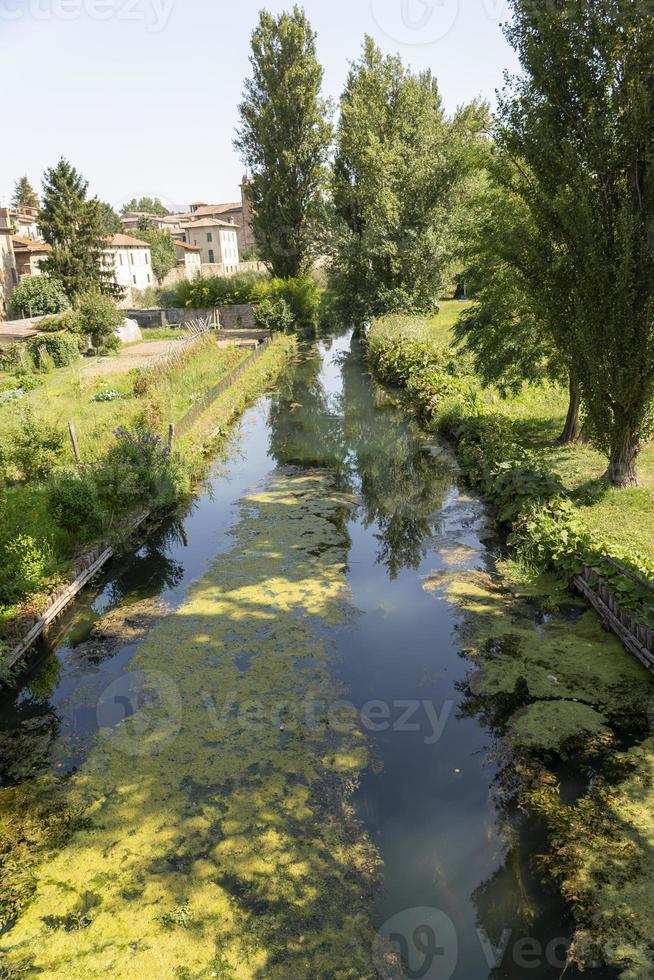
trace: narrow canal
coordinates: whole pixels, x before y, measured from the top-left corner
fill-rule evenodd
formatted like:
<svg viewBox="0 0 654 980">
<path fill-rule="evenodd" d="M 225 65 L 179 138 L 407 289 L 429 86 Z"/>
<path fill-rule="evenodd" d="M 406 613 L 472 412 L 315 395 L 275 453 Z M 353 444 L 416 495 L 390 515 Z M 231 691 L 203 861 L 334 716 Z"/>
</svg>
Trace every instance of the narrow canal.
<svg viewBox="0 0 654 980">
<path fill-rule="evenodd" d="M 401 978 L 508 980 L 580 976 L 565 960 L 572 924 L 553 891 L 544 886 L 532 859 L 544 842 L 506 800 L 506 753 L 486 713 L 474 709 L 465 610 L 438 584 L 492 571 L 496 543 L 482 504 L 462 488 L 452 454 L 371 381 L 357 340 L 348 332 L 303 350 L 275 393 L 245 414 L 227 463 L 217 465 L 189 511 L 164 525 L 140 550 L 124 559 L 64 619 L 18 695 L 0 701 L 0 810 L 6 837 L 23 865 L 0 900 L 2 976 L 114 977 Z M 612 977 L 606 970 L 585 972 L 585 977 Z"/>
</svg>

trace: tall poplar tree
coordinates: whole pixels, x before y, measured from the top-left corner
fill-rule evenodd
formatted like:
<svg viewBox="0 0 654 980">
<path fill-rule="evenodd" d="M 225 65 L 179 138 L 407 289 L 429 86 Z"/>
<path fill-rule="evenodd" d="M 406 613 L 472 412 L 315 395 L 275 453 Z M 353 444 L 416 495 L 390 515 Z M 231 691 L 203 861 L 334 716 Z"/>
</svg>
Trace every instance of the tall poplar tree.
<svg viewBox="0 0 654 980">
<path fill-rule="evenodd" d="M 291 277 L 306 271 L 315 255 L 332 130 L 327 118 L 327 104 L 320 95 L 324 72 L 316 56 L 316 37 L 303 10 L 296 6 L 276 17 L 267 11 L 261 11 L 259 23 L 252 36 L 251 77 L 247 80 L 240 110 L 241 121 L 235 144 L 250 174 L 248 193 L 253 213 L 253 228 L 259 254 L 276 276 Z"/>
<path fill-rule="evenodd" d="M 105 255 L 107 232 L 105 211 L 98 198 L 87 198 L 88 184 L 77 170 L 62 158 L 56 166 L 46 171 L 43 182 L 43 196 L 39 224 L 43 235 L 52 250 L 42 264 L 43 270 L 61 282 L 67 295 L 72 299 L 85 291 L 96 290 L 119 299 L 123 291 L 116 283 L 113 270 L 107 264 Z"/>
<path fill-rule="evenodd" d="M 499 148 L 522 168 L 521 194 L 537 230 L 551 243 L 570 288 L 565 343 L 581 391 L 593 440 L 609 459 L 607 478 L 617 488 L 637 485 L 637 459 L 643 440 L 651 436 L 654 424 L 654 240 L 652 232 L 654 202 L 654 11 L 635 0 L 553 0 L 539 5 L 527 0 L 511 0 L 514 16 L 505 33 L 519 57 L 523 72 L 512 81 L 500 104 Z"/>
</svg>

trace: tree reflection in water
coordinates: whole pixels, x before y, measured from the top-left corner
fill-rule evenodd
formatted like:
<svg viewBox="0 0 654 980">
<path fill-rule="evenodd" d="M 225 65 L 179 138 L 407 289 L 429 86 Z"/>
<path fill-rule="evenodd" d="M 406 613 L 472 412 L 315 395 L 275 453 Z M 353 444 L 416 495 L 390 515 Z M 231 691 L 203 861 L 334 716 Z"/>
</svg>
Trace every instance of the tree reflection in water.
<svg viewBox="0 0 654 980">
<path fill-rule="evenodd" d="M 271 455 L 281 465 L 326 467 L 335 473 L 341 490 L 357 494 L 360 499 L 365 528 L 376 526 L 375 537 L 379 543 L 377 561 L 387 569 L 390 577 L 395 579 L 403 569 L 419 567 L 434 536 L 441 532 L 441 505 L 452 484 L 452 470 L 447 457 L 434 455 L 419 427 L 403 412 L 384 404 L 378 387 L 362 368 L 363 356 L 359 341 L 354 337 L 349 351 L 331 358 L 326 352 L 327 373 L 320 373 L 324 362 L 315 347 L 303 349 L 301 362 L 272 402 L 270 415 Z"/>
</svg>

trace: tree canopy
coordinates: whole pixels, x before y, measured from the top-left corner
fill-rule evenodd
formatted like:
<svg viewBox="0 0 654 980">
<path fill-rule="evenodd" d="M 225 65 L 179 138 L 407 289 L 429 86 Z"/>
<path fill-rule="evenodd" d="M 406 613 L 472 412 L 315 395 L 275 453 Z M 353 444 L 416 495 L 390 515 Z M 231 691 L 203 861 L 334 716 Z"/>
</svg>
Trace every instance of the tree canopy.
<svg viewBox="0 0 654 980">
<path fill-rule="evenodd" d="M 121 215 L 130 212 L 140 212 L 151 215 L 161 217 L 165 217 L 171 213 L 164 205 L 159 198 L 154 198 L 143 196 L 139 198 L 134 197 L 123 205 L 121 209 Z"/>
<path fill-rule="evenodd" d="M 77 170 L 62 158 L 56 166 L 46 171 L 44 177 L 42 207 L 39 222 L 45 240 L 52 249 L 42 264 L 42 270 L 61 282 L 66 293 L 71 299 L 90 290 L 98 290 L 116 298 L 121 297 L 122 291 L 115 281 L 114 272 L 106 261 L 105 252 L 107 242 L 106 213 L 98 198 L 87 198 L 88 184 Z"/>
<path fill-rule="evenodd" d="M 482 104 L 463 109 L 451 122 L 446 118 L 435 78 L 428 72 L 415 74 L 405 67 L 399 57 L 385 56 L 368 36 L 360 59 L 352 66 L 340 104 L 341 112 L 332 185 L 333 200 L 337 219 L 335 257 L 336 278 L 341 294 L 349 298 L 353 313 L 361 317 L 397 310 L 428 312 L 435 308 L 448 273 L 453 190 L 469 170 L 472 148 L 477 146 L 489 110 Z"/>
<path fill-rule="evenodd" d="M 526 0 L 512 0 L 514 18 L 505 31 L 520 60 L 523 72 L 511 81 L 500 102 L 499 151 L 515 163 L 521 178 L 514 184 L 541 238 L 549 243 L 567 293 L 563 342 L 582 395 L 593 440 L 609 456 L 608 479 L 618 487 L 637 483 L 636 462 L 642 440 L 652 434 L 654 393 L 654 254 L 650 221 L 654 206 L 654 85 L 654 12 L 620 0 L 605 0 L 600 4 L 534 4 Z"/>
<path fill-rule="evenodd" d="M 150 244 L 153 273 L 160 284 L 166 276 L 176 266 L 176 252 L 174 240 L 168 231 L 158 229 L 152 219 L 143 218 L 138 221 L 136 236 Z"/>
<path fill-rule="evenodd" d="M 11 203 L 12 207 L 17 209 L 30 208 L 39 208 L 39 198 L 37 193 L 30 182 L 27 176 L 23 176 L 16 181 Z"/>
<path fill-rule="evenodd" d="M 258 26 L 252 35 L 251 76 L 247 81 L 240 109 L 241 120 L 235 144 L 251 175 L 247 190 L 252 208 L 254 233 L 259 254 L 276 276 L 291 277 L 306 271 L 314 257 L 318 235 L 317 220 L 321 207 L 331 133 L 326 104 L 320 94 L 324 72 L 316 57 L 316 37 L 304 12 L 297 7 L 276 17 L 265 10 L 261 12 Z"/>
</svg>

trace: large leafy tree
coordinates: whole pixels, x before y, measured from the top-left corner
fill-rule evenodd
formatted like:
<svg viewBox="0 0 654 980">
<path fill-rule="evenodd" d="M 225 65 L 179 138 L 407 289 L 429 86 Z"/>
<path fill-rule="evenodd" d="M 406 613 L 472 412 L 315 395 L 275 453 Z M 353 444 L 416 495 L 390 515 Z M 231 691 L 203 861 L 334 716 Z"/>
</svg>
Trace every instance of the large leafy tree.
<svg viewBox="0 0 654 980">
<path fill-rule="evenodd" d="M 116 283 L 114 273 L 105 258 L 107 231 L 105 210 L 97 198 L 88 199 L 87 195 L 88 185 L 79 172 L 62 158 L 56 166 L 46 171 L 44 176 L 42 206 L 39 223 L 43 235 L 52 250 L 42 264 L 42 269 L 61 282 L 67 295 L 72 299 L 88 290 L 96 290 L 116 298 L 121 298 L 122 290 Z"/>
<path fill-rule="evenodd" d="M 435 79 L 429 72 L 416 75 L 404 67 L 399 57 L 384 56 L 370 37 L 365 38 L 362 58 L 352 66 L 340 104 L 341 112 L 332 185 L 333 199 L 337 218 L 335 268 L 340 293 L 348 299 L 353 314 L 362 317 L 398 309 L 426 312 L 434 308 L 448 274 L 450 217 L 453 203 L 452 191 L 469 166 L 471 146 L 476 145 L 482 129 L 479 118 L 488 116 L 486 106 L 469 107 L 450 122 L 446 119 Z"/>
<path fill-rule="evenodd" d="M 579 435 L 580 392 L 567 346 L 567 325 L 570 317 L 571 283 L 565 278 L 569 272 L 568 262 L 559 262 L 556 244 L 537 228 L 519 193 L 523 175 L 510 161 L 500 158 L 489 163 L 485 179 L 470 197 L 460 232 L 466 287 L 476 302 L 463 312 L 455 327 L 455 337 L 474 359 L 477 372 L 485 383 L 496 385 L 502 393 L 517 392 L 526 384 L 547 378 L 568 383 L 570 387 L 569 415 L 559 441 L 563 443 L 575 442 Z"/>
<path fill-rule="evenodd" d="M 253 226 L 259 254 L 278 277 L 295 276 L 307 270 L 315 254 L 327 161 L 332 132 L 327 117 L 327 105 L 320 95 L 324 72 L 316 57 L 316 37 L 304 12 L 297 7 L 276 17 L 266 11 L 261 11 L 259 23 L 252 36 L 251 77 L 246 83 L 244 96 L 240 109 L 241 122 L 235 143 L 251 175 L 247 191 L 253 212 Z"/>
<path fill-rule="evenodd" d="M 139 212 L 160 217 L 164 217 L 170 214 L 170 212 L 161 201 L 159 198 L 152 198 L 145 196 L 138 198 L 132 198 L 129 202 L 125 203 L 121 209 L 122 214 L 129 212 Z"/>
<path fill-rule="evenodd" d="M 143 218 L 138 221 L 136 236 L 140 239 L 150 244 L 153 273 L 160 284 L 166 276 L 176 266 L 176 252 L 174 240 L 168 231 L 158 229 L 153 219 Z"/>
<path fill-rule="evenodd" d="M 654 12 L 636 0 L 599 0 L 595 3 L 561 0 L 543 4 L 512 0 L 514 17 L 506 32 L 521 61 L 522 74 L 513 80 L 500 105 L 499 148 L 524 170 L 520 193 L 539 232 L 552 246 L 569 288 L 565 345 L 583 397 L 593 439 L 609 458 L 607 477 L 618 488 L 637 484 L 637 459 L 642 442 L 652 432 L 654 391 L 654 250 L 652 246 L 652 218 L 654 203 Z"/>
<path fill-rule="evenodd" d="M 11 202 L 12 206 L 17 209 L 28 208 L 39 208 L 39 198 L 37 193 L 31 184 L 27 176 L 22 176 L 16 183 Z"/>
<path fill-rule="evenodd" d="M 119 216 L 114 209 L 109 203 L 101 201 L 99 204 L 102 216 L 103 223 L 107 236 L 111 236 L 123 232 L 123 226 Z"/>
</svg>

